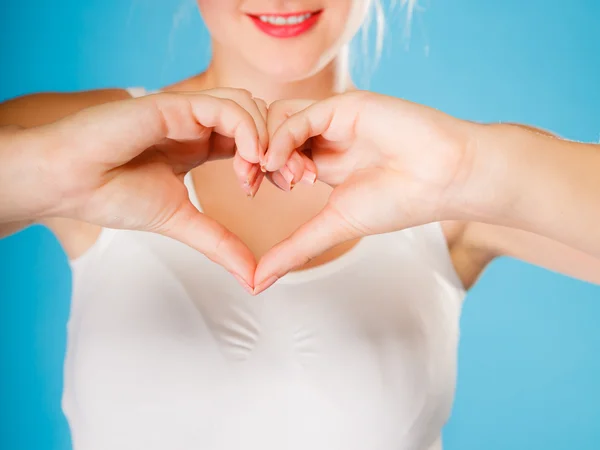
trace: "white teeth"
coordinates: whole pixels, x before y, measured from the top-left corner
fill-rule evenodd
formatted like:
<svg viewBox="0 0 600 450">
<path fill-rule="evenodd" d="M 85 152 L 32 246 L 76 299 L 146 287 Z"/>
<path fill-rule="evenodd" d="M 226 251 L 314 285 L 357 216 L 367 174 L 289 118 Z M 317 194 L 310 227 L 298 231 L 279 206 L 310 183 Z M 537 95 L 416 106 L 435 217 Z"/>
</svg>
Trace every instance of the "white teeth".
<svg viewBox="0 0 600 450">
<path fill-rule="evenodd" d="M 259 20 L 263 22 L 278 26 L 293 25 L 301 23 L 312 16 L 311 12 L 306 14 L 293 16 L 284 17 L 280 16 L 276 16 L 260 15 Z"/>
</svg>

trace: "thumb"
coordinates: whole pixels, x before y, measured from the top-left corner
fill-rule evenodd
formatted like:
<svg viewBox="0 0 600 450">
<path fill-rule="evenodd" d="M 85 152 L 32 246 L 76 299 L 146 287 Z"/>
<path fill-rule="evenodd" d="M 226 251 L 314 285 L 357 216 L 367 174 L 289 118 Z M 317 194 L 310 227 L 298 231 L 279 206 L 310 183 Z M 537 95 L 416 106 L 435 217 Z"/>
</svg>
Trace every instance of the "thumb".
<svg viewBox="0 0 600 450">
<path fill-rule="evenodd" d="M 254 293 L 257 294 L 265 290 L 285 274 L 294 269 L 303 266 L 315 257 L 335 246 L 363 235 L 361 231 L 349 224 L 337 208 L 328 203 L 320 213 L 304 224 L 291 235 L 276 245 L 265 255 L 260 259 L 254 278 Z"/>
<path fill-rule="evenodd" d="M 191 202 L 187 201 L 159 229 L 153 231 L 177 240 L 200 252 L 216 263 L 222 266 L 232 274 L 246 290 L 252 293 L 252 288 L 256 262 L 254 256 L 248 247 L 233 233 L 213 219 L 198 211 Z"/>
</svg>

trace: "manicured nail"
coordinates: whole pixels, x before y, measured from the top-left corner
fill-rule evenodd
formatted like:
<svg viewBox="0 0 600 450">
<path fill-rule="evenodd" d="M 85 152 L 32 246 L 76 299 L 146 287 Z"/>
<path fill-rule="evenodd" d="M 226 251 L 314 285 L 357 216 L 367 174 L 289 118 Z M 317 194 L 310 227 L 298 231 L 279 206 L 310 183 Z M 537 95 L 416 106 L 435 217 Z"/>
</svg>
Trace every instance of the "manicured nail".
<svg viewBox="0 0 600 450">
<path fill-rule="evenodd" d="M 281 168 L 280 171 L 283 177 L 288 184 L 291 184 L 294 178 L 294 174 L 291 171 L 286 165 Z"/>
<path fill-rule="evenodd" d="M 255 196 L 258 191 L 260 187 L 261 183 L 265 176 L 263 173 L 259 172 L 253 184 L 250 188 L 250 193 L 252 198 Z"/>
<path fill-rule="evenodd" d="M 252 187 L 256 179 L 259 172 L 259 170 L 258 166 L 254 165 L 250 170 L 247 176 L 245 184 L 247 186 Z"/>
<path fill-rule="evenodd" d="M 302 178 L 300 182 L 304 184 L 312 185 L 315 183 L 316 179 L 316 174 L 308 170 L 305 170 Z"/>
<path fill-rule="evenodd" d="M 282 174 L 278 171 L 279 172 L 273 172 L 270 174 L 270 178 L 273 183 L 281 190 L 288 193 L 290 184 L 286 182 Z"/>
<path fill-rule="evenodd" d="M 252 191 L 251 186 L 248 185 L 247 182 L 244 182 L 242 186 L 242 190 L 243 190 L 247 197 L 251 197 L 252 195 Z"/>
<path fill-rule="evenodd" d="M 233 275 L 245 290 L 251 295 L 255 295 L 254 292 L 254 291 L 242 277 L 236 274 L 233 274 Z"/>
<path fill-rule="evenodd" d="M 256 295 L 264 291 L 273 285 L 278 279 L 276 276 L 272 276 L 254 288 L 254 295 Z"/>
</svg>

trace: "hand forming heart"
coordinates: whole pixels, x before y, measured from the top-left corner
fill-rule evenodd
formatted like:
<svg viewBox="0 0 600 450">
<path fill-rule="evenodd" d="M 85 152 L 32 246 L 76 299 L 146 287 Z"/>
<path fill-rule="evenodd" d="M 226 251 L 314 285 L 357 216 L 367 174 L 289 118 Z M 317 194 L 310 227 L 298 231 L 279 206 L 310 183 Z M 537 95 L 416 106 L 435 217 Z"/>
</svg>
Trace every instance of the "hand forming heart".
<svg viewBox="0 0 600 450">
<path fill-rule="evenodd" d="M 247 92 L 235 89 L 217 89 L 193 94 L 160 94 L 92 108 L 36 131 L 42 134 L 51 132 L 63 138 L 42 157 L 49 167 L 69 161 L 63 168 L 52 205 L 39 216 L 69 217 L 106 227 L 144 230 L 164 234 L 188 244 L 230 271 L 246 289 L 256 294 L 269 287 L 278 278 L 338 243 L 366 235 L 391 231 L 435 220 L 460 188 L 468 159 L 461 122 L 434 110 L 396 99 L 365 92 L 350 92 L 319 102 L 297 100 L 276 102 L 270 108 Z M 182 177 L 191 169 L 210 160 L 232 157 L 241 186 L 249 196 L 256 194 L 264 176 L 259 167 L 266 169 L 270 180 L 284 190 L 303 180 L 313 183 L 316 177 L 335 189 L 325 209 L 265 255 L 258 265 L 249 249 L 234 235 L 217 222 L 201 213 L 190 202 Z"/>
<path fill-rule="evenodd" d="M 337 244 L 364 236 L 394 231 L 459 215 L 454 208 L 458 201 L 467 201 L 462 191 L 469 174 L 472 147 L 467 144 L 471 125 L 424 106 L 368 92 L 350 92 L 318 102 L 298 100 L 276 102 L 269 107 L 269 150 L 260 162 L 269 171 L 280 170 L 295 150 L 308 153 L 318 169 L 318 179 L 334 188 L 326 206 L 319 214 L 269 251 L 259 262 L 255 276 L 255 292 L 261 292 L 289 271 L 302 265 Z"/>
</svg>

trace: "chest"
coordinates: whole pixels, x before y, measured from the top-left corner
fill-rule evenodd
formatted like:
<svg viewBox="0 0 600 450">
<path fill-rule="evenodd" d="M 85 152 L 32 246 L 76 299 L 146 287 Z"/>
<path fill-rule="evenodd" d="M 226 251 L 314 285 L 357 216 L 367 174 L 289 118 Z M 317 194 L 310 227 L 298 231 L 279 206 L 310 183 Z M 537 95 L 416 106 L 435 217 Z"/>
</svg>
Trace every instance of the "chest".
<svg viewBox="0 0 600 450">
<path fill-rule="evenodd" d="M 248 198 L 242 191 L 234 174 L 231 160 L 211 162 L 197 168 L 188 176 L 187 183 L 190 194 L 197 202 L 204 213 L 218 221 L 235 234 L 246 244 L 258 259 L 276 244 L 291 235 L 296 229 L 319 213 L 326 204 L 332 189 L 321 182 L 311 186 L 299 184 L 290 192 L 283 192 L 265 179 L 255 198 Z M 310 263 L 311 267 L 330 262 L 350 250 L 356 243 L 355 241 L 342 244 L 320 255 Z"/>
<path fill-rule="evenodd" d="M 221 269 L 186 247 L 157 236 L 123 232 L 115 237 L 94 266 L 94 279 L 79 280 L 71 323 L 65 394 L 73 406 L 70 413 L 73 423 L 87 424 L 99 435 L 128 435 L 137 426 L 136 437 L 155 434 L 152 443 L 176 434 L 193 439 L 203 448 L 227 449 L 234 448 L 372 448 L 376 439 L 404 442 L 424 440 L 446 421 L 453 393 L 460 296 L 424 258 L 415 259 L 415 249 L 408 243 L 394 247 L 383 237 L 365 240 L 353 256 L 328 273 L 326 267 L 281 282 L 257 298 L 249 296 Z M 163 431 L 153 428 L 154 423 L 169 424 Z M 151 433 L 138 434 L 141 429 L 151 429 Z M 235 435 L 222 430 L 236 429 Z"/>
</svg>

